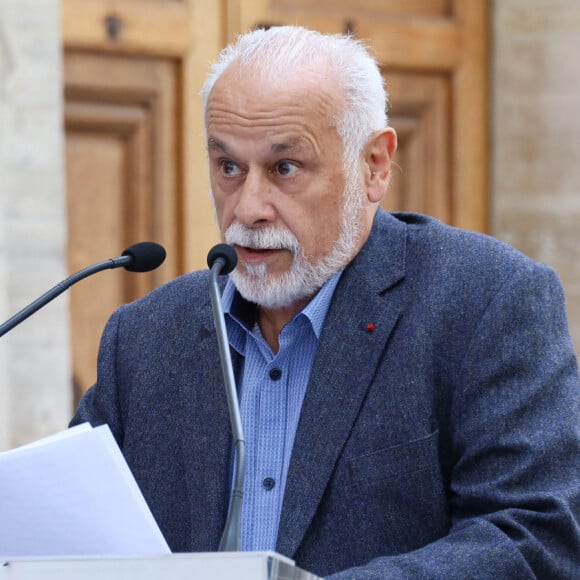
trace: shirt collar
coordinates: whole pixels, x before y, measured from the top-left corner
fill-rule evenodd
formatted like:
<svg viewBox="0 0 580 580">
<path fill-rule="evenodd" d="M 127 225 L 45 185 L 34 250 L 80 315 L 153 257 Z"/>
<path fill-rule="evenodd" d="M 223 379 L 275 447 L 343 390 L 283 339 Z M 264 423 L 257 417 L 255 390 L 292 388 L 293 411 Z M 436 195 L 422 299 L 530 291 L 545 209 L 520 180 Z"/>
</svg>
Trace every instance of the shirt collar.
<svg viewBox="0 0 580 580">
<path fill-rule="evenodd" d="M 222 297 L 222 307 L 228 323 L 228 331 L 230 335 L 230 344 L 243 355 L 245 340 L 245 334 L 251 332 L 255 323 L 257 311 L 256 305 L 244 299 L 237 290 L 232 280 L 228 278 Z M 305 316 L 310 322 L 317 339 L 319 340 L 331 301 L 343 271 L 341 270 L 332 276 L 321 288 L 310 302 L 299 312 L 295 316 L 293 320 L 300 316 Z"/>
<path fill-rule="evenodd" d="M 317 338 L 320 339 L 321 333 L 334 292 L 342 274 L 342 270 L 332 276 L 322 287 L 308 304 L 297 315 L 302 314 L 306 316 L 310 321 L 313 329 Z"/>
</svg>

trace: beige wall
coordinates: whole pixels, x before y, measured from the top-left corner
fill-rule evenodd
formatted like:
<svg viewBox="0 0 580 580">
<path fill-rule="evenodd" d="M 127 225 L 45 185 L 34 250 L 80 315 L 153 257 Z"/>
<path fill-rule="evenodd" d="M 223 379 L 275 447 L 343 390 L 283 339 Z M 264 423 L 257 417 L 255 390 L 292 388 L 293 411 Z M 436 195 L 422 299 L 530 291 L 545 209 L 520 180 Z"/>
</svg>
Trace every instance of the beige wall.
<svg viewBox="0 0 580 580">
<path fill-rule="evenodd" d="M 572 333 L 580 350 L 580 114 L 580 2 L 576 0 L 498 0 L 493 4 L 492 33 L 493 58 L 492 65 L 492 198 L 493 234 L 515 245 L 530 256 L 553 265 L 563 280 L 568 300 Z M 0 322 L 66 276 L 65 240 L 66 226 L 62 147 L 63 142 L 58 0 L 0 0 Z M 0 341 L 0 449 L 11 447 L 64 428 L 71 413 L 71 394 L 68 345 L 67 296 L 63 296 Z"/>
<path fill-rule="evenodd" d="M 59 33 L 58 0 L 0 0 L 0 320 L 3 321 L 66 276 L 65 251 L 66 232 L 62 145 L 61 64 Z M 0 449 L 6 449 L 64 428 L 71 413 L 71 395 L 68 344 L 67 301 L 65 296 L 0 339 Z"/>
<path fill-rule="evenodd" d="M 492 108 L 493 112 L 492 167 L 493 199 L 493 234 L 507 241 L 529 255 L 554 267 L 561 277 L 566 292 L 571 329 L 577 352 L 580 352 L 580 56 L 580 1 L 574 0 L 496 0 L 493 21 L 494 51 Z"/>
</svg>

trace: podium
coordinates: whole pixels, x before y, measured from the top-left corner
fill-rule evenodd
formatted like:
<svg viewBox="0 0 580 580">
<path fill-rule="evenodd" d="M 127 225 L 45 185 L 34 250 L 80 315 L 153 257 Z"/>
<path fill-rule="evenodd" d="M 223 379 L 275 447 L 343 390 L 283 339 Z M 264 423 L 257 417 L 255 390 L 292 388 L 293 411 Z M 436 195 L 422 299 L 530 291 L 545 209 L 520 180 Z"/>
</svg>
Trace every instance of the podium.
<svg viewBox="0 0 580 580">
<path fill-rule="evenodd" d="M 0 580 L 101 580 L 105 578 L 111 580 L 223 580 L 321 580 L 316 576 L 298 568 L 292 560 L 273 552 L 218 552 L 214 553 L 182 553 L 138 558 L 134 557 L 72 557 L 0 559 Z"/>
</svg>

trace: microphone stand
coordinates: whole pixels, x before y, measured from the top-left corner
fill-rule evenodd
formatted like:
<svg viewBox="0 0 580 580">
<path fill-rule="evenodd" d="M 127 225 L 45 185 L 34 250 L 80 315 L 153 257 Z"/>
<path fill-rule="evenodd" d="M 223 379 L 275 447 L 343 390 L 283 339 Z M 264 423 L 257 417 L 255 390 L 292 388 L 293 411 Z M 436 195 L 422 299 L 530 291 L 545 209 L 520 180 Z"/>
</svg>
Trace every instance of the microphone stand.
<svg viewBox="0 0 580 580">
<path fill-rule="evenodd" d="M 75 273 L 59 283 L 6 321 L 0 325 L 0 337 L 5 334 L 76 283 L 85 278 L 100 271 L 122 267 L 131 272 L 147 272 L 156 268 L 164 261 L 166 253 L 163 247 L 153 242 L 141 242 L 131 246 L 125 250 L 121 256 L 109 259 L 89 266 Z"/>
<path fill-rule="evenodd" d="M 74 284 L 79 281 L 95 273 L 108 269 L 123 267 L 131 263 L 133 258 L 128 255 L 118 257 L 110 259 L 94 264 L 79 271 L 59 283 L 2 324 L 0 327 L 0 337 L 2 336 L 29 317 L 49 302 L 61 294 Z"/>
<path fill-rule="evenodd" d="M 241 515 L 245 474 L 245 444 L 239 405 L 224 316 L 218 282 L 218 276 L 224 267 L 229 268 L 228 272 L 233 269 L 224 257 L 218 255 L 210 267 L 210 292 L 222 369 L 225 385 L 235 451 L 235 480 L 225 528 L 222 535 L 218 551 L 240 551 L 240 545 Z"/>
</svg>

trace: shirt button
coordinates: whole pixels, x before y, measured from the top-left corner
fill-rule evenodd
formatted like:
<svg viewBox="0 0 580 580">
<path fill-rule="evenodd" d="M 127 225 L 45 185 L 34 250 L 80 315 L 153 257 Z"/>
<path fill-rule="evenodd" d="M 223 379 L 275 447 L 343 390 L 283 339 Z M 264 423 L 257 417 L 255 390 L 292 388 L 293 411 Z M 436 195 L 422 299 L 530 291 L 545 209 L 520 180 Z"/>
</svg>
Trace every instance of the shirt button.
<svg viewBox="0 0 580 580">
<path fill-rule="evenodd" d="M 272 490 L 275 486 L 275 481 L 272 477 L 268 477 L 263 480 L 262 484 L 264 488 L 268 491 Z"/>
<path fill-rule="evenodd" d="M 275 381 L 279 380 L 281 378 L 282 374 L 282 373 L 281 369 L 277 368 L 272 368 L 269 373 L 270 378 Z"/>
</svg>

